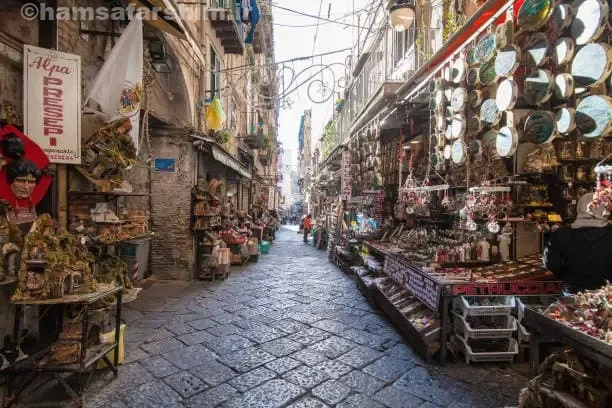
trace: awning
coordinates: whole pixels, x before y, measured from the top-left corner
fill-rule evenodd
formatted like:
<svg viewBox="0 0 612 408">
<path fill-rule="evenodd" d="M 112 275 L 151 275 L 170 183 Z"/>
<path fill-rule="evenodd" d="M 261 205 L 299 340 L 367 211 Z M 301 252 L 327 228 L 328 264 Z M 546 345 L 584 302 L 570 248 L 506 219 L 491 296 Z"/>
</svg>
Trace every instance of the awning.
<svg viewBox="0 0 612 408">
<path fill-rule="evenodd" d="M 145 20 L 145 22 L 158 29 L 181 39 L 186 40 L 187 38 L 186 34 L 179 24 L 175 21 L 177 17 L 167 14 L 160 10 L 166 10 L 166 5 L 163 0 L 128 0 L 128 3 L 133 5 L 137 8 L 147 8 L 152 12 L 156 9 L 157 18 L 149 18 Z"/>
<path fill-rule="evenodd" d="M 232 169 L 242 176 L 250 180 L 252 179 L 251 173 L 245 168 L 240 164 L 240 162 L 227 153 L 221 149 L 213 145 L 211 147 L 213 158 L 217 161 Z"/>
</svg>

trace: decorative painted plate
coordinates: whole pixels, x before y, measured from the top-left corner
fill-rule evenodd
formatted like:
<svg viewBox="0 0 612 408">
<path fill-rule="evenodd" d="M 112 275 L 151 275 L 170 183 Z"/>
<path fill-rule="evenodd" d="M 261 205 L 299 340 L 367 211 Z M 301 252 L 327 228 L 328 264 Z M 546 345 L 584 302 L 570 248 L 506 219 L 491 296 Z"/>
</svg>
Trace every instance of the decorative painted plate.
<svg viewBox="0 0 612 408">
<path fill-rule="evenodd" d="M 496 48 L 496 38 L 495 34 L 489 33 L 480 39 L 476 46 L 475 58 L 481 64 L 486 62 L 490 60 L 495 56 Z"/>
<path fill-rule="evenodd" d="M 553 0 L 526 0 L 520 8 L 517 17 L 517 23 L 521 31 L 535 31 L 544 26 L 551 16 L 553 7 Z"/>
<path fill-rule="evenodd" d="M 532 105 L 540 105 L 546 103 L 551 97 L 553 93 L 553 86 L 554 80 L 551 72 L 543 69 L 536 69 L 526 75 L 524 83 L 524 97 L 527 102 Z"/>
<path fill-rule="evenodd" d="M 567 99 L 573 94 L 574 90 L 574 80 L 572 75 L 566 73 L 562 73 L 555 76 L 554 94 L 557 99 Z"/>
<path fill-rule="evenodd" d="M 511 76 L 516 70 L 520 62 L 520 52 L 517 46 L 512 45 L 508 45 L 498 51 L 495 60 L 495 72 L 501 77 Z"/>
<path fill-rule="evenodd" d="M 605 81 L 608 76 L 612 73 L 612 47 L 603 43 L 592 43 L 584 46 L 578 50 L 572 62 L 570 71 L 578 87 L 589 87 L 596 86 Z"/>
<path fill-rule="evenodd" d="M 451 159 L 452 150 L 451 145 L 446 145 L 444 149 L 444 154 L 443 152 L 444 159 L 449 160 Z"/>
<path fill-rule="evenodd" d="M 546 31 L 547 37 L 552 40 L 558 38 L 561 33 L 571 25 L 572 21 L 572 9 L 571 5 L 567 4 L 557 4 L 554 8 Z"/>
<path fill-rule="evenodd" d="M 470 68 L 467 73 L 467 76 L 466 81 L 469 86 L 474 87 L 479 85 L 480 84 L 479 75 L 479 69 L 477 68 Z"/>
<path fill-rule="evenodd" d="M 466 106 L 468 97 L 467 89 L 463 88 L 456 88 L 453 92 L 451 97 L 450 104 L 451 109 L 455 112 L 460 112 L 464 110 Z"/>
<path fill-rule="evenodd" d="M 438 107 L 442 105 L 445 105 L 447 101 L 444 90 L 438 90 L 436 93 L 435 98 L 436 104 Z"/>
<path fill-rule="evenodd" d="M 477 140 L 472 140 L 469 144 L 468 149 L 468 153 L 473 156 L 478 156 L 482 154 L 482 145 L 481 141 Z"/>
<path fill-rule="evenodd" d="M 452 82 L 456 84 L 460 84 L 465 78 L 467 69 L 467 64 L 462 58 L 458 58 L 453 64 L 451 68 L 451 78 Z"/>
<path fill-rule="evenodd" d="M 453 139 L 457 139 L 461 137 L 465 134 L 467 125 L 465 115 L 462 113 L 456 113 L 453 117 L 451 124 L 451 133 Z"/>
<path fill-rule="evenodd" d="M 496 99 L 496 103 L 499 110 L 502 111 L 512 110 L 514 107 L 518 98 L 518 87 L 515 81 L 511 79 L 506 79 L 500 83 L 497 89 Z"/>
<path fill-rule="evenodd" d="M 446 83 L 450 83 L 451 81 L 451 67 L 449 66 L 445 66 L 442 70 L 442 77 Z"/>
<path fill-rule="evenodd" d="M 541 111 L 536 111 L 529 115 L 525 123 L 524 133 L 529 139 L 533 139 L 537 143 L 543 144 L 552 142 L 555 136 L 556 126 L 555 117 L 550 111 L 539 110 Z"/>
<path fill-rule="evenodd" d="M 571 30 L 571 36 L 574 38 L 577 45 L 583 45 L 591 42 L 600 36 L 606 28 L 609 10 L 608 3 L 604 0 L 580 0 L 574 5 L 575 17 L 572 23 Z"/>
<path fill-rule="evenodd" d="M 482 122 L 478 116 L 473 116 L 470 120 L 468 124 L 468 131 L 472 134 L 476 134 L 483 130 Z"/>
<path fill-rule="evenodd" d="M 474 46 L 468 51 L 467 56 L 467 62 L 468 66 L 473 66 L 478 64 L 478 62 L 476 58 L 476 52 L 477 48 Z"/>
<path fill-rule="evenodd" d="M 440 160 L 439 159 L 439 154 L 437 153 L 432 153 L 430 156 L 430 162 L 434 167 L 438 165 Z"/>
<path fill-rule="evenodd" d="M 606 135 L 610 132 L 612 123 L 612 98 L 601 95 L 591 95 L 581 101 L 576 110 L 576 125 L 585 137 L 594 138 L 602 135 Z"/>
<path fill-rule="evenodd" d="M 567 37 L 562 37 L 557 40 L 552 46 L 551 55 L 552 61 L 555 65 L 559 66 L 568 64 L 574 56 L 575 48 L 575 43 L 571 38 Z"/>
<path fill-rule="evenodd" d="M 562 108 L 557 111 L 555 117 L 556 127 L 558 132 L 562 134 L 568 134 L 572 132 L 576 128 L 575 117 L 575 110 L 572 108 Z"/>
<path fill-rule="evenodd" d="M 499 156 L 504 157 L 508 157 L 513 155 L 516 151 L 518 144 L 518 134 L 514 128 L 508 127 L 502 127 L 499 131 L 497 135 L 496 142 L 496 150 Z"/>
<path fill-rule="evenodd" d="M 479 78 L 480 82 L 484 85 L 490 85 L 496 82 L 499 77 L 496 72 L 495 65 L 495 58 L 481 64 L 479 70 Z"/>
<path fill-rule="evenodd" d="M 452 140 L 452 128 L 451 124 L 448 124 L 446 127 L 445 132 L 445 136 L 448 141 Z"/>
<path fill-rule="evenodd" d="M 471 90 L 468 96 L 468 104 L 473 108 L 477 108 L 482 102 L 482 92 L 479 90 Z"/>
<path fill-rule="evenodd" d="M 548 55 L 550 47 L 550 43 L 544 34 L 540 32 L 531 33 L 522 48 L 523 52 L 521 58 L 522 62 L 525 66 L 530 68 L 539 67 L 545 64 L 548 60 Z"/>
<path fill-rule="evenodd" d="M 467 149 L 464 141 L 460 139 L 454 142 L 452 146 L 452 150 L 451 155 L 452 160 L 455 164 L 459 164 L 463 163 L 466 159 L 467 154 Z"/>
<path fill-rule="evenodd" d="M 498 131 L 493 129 L 488 131 L 483 135 L 482 142 L 482 144 L 483 150 L 487 152 L 494 153 L 496 152 L 496 143 L 497 139 Z"/>
<path fill-rule="evenodd" d="M 501 111 L 498 109 L 497 104 L 495 99 L 486 99 L 482 104 L 480 108 L 480 115 L 479 117 L 484 127 L 488 127 L 496 125 L 501 119 Z"/>
</svg>

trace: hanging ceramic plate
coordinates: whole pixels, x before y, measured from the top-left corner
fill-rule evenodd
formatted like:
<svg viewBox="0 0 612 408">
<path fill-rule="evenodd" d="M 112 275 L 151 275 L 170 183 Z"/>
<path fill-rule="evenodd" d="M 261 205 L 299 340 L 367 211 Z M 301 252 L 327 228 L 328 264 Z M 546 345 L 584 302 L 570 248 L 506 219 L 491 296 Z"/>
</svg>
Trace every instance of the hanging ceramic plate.
<svg viewBox="0 0 612 408">
<path fill-rule="evenodd" d="M 576 110 L 576 124 L 584 136 L 591 138 L 603 135 L 608 135 L 611 129 L 612 121 L 612 98 L 601 95 L 593 95 L 587 97 L 581 101 Z"/>
<path fill-rule="evenodd" d="M 519 64 L 520 60 L 520 53 L 518 47 L 512 45 L 508 45 L 498 51 L 495 60 L 495 71 L 498 76 L 502 77 L 511 76 L 516 70 Z"/>
<path fill-rule="evenodd" d="M 456 164 L 460 164 L 464 162 L 466 158 L 467 152 L 466 146 L 464 141 L 462 140 L 457 140 L 453 143 L 452 148 L 451 157 L 453 162 Z"/>
<path fill-rule="evenodd" d="M 553 8 L 553 0 L 526 0 L 520 8 L 517 17 L 517 23 L 521 31 L 535 31 L 544 26 L 549 19 Z"/>
<path fill-rule="evenodd" d="M 457 139 L 461 137 L 465 134 L 467 125 L 465 115 L 462 113 L 456 113 L 453 117 L 451 124 L 451 133 L 453 139 Z"/>
<path fill-rule="evenodd" d="M 511 79 L 506 79 L 500 83 L 497 89 L 496 99 L 496 103 L 499 110 L 502 111 L 512 110 L 514 107 L 518 98 L 518 88 L 515 81 Z"/>
<path fill-rule="evenodd" d="M 452 141 L 452 127 L 449 123 L 446 127 L 445 132 L 445 138 L 450 141 L 451 139 Z"/>
<path fill-rule="evenodd" d="M 468 51 L 467 56 L 467 63 L 469 66 L 473 66 L 478 64 L 478 62 L 476 58 L 476 50 L 477 50 L 476 46 L 474 46 Z"/>
<path fill-rule="evenodd" d="M 480 82 L 484 85 L 490 85 L 496 82 L 499 77 L 496 72 L 495 67 L 495 58 L 490 60 L 480 65 L 479 72 L 479 78 Z"/>
<path fill-rule="evenodd" d="M 467 92 L 465 88 L 456 88 L 453 92 L 451 97 L 450 104 L 451 109 L 455 112 L 459 112 L 464 110 L 466 106 L 467 102 L 467 96 L 468 98 Z"/>
<path fill-rule="evenodd" d="M 496 144 L 498 132 L 497 130 L 489 130 L 483 135 L 482 142 L 483 151 L 491 153 L 495 153 L 496 151 Z"/>
<path fill-rule="evenodd" d="M 436 167 L 439 163 L 439 154 L 437 153 L 432 153 L 430 156 L 430 162 L 432 166 Z"/>
<path fill-rule="evenodd" d="M 482 102 L 482 92 L 478 90 L 471 90 L 468 96 L 468 104 L 473 108 L 477 108 Z"/>
<path fill-rule="evenodd" d="M 480 108 L 480 115 L 479 117 L 481 121 L 483 126 L 488 127 L 496 125 L 500 121 L 501 117 L 501 113 L 497 106 L 496 99 L 486 99 L 482 104 Z"/>
<path fill-rule="evenodd" d="M 451 145 L 446 145 L 444 149 L 444 159 L 449 160 L 451 159 L 452 151 Z"/>
<path fill-rule="evenodd" d="M 449 87 L 444 90 L 445 100 L 448 102 L 450 102 L 454 89 Z"/>
<path fill-rule="evenodd" d="M 571 5 L 567 4 L 557 4 L 554 8 L 551 16 L 547 30 L 547 37 L 552 40 L 556 39 L 563 31 L 571 25 L 572 21 L 572 9 Z"/>
<path fill-rule="evenodd" d="M 496 48 L 496 38 L 494 34 L 489 33 L 482 37 L 480 41 L 477 43 L 476 48 L 475 57 L 477 61 L 481 64 L 490 60 L 495 56 Z"/>
<path fill-rule="evenodd" d="M 446 119 L 443 113 L 438 113 L 435 115 L 436 129 L 441 132 L 445 130 L 446 128 Z"/>
<path fill-rule="evenodd" d="M 572 132 L 576 128 L 575 119 L 575 110 L 572 108 L 562 108 L 557 111 L 555 117 L 556 127 L 558 132 L 562 134 L 568 134 Z"/>
<path fill-rule="evenodd" d="M 481 141 L 477 140 L 472 140 L 469 144 L 468 151 L 470 155 L 474 156 L 478 156 L 482 154 L 482 145 Z"/>
<path fill-rule="evenodd" d="M 467 65 L 463 59 L 459 57 L 453 64 L 451 68 L 451 78 L 452 82 L 456 84 L 460 84 L 465 78 L 466 73 L 467 69 Z"/>
<path fill-rule="evenodd" d="M 583 45 L 591 42 L 599 37 L 603 32 L 607 25 L 608 13 L 608 3 L 604 0 L 579 0 L 574 7 L 575 15 L 571 28 L 571 35 L 574 39 L 577 45 Z"/>
<path fill-rule="evenodd" d="M 476 134 L 482 131 L 483 127 L 482 123 L 479 117 L 477 116 L 473 116 L 470 120 L 468 126 L 468 131 L 472 134 Z"/>
<path fill-rule="evenodd" d="M 527 119 L 525 123 L 525 136 L 533 140 L 537 143 L 543 144 L 552 142 L 555 136 L 556 125 L 555 121 L 555 117 L 550 111 L 534 111 Z"/>
<path fill-rule="evenodd" d="M 504 127 L 499 130 L 497 135 L 496 142 L 496 150 L 499 156 L 503 157 L 507 157 L 512 156 L 515 152 L 517 148 L 518 144 L 518 135 L 515 129 L 510 127 Z"/>
<path fill-rule="evenodd" d="M 522 48 L 523 52 L 521 58 L 523 64 L 529 68 L 539 67 L 545 64 L 548 60 L 548 55 L 550 47 L 550 43 L 544 33 L 539 32 L 529 34 L 527 39 Z"/>
<path fill-rule="evenodd" d="M 574 81 L 573 77 L 569 74 L 565 73 L 560 73 L 555 78 L 554 92 L 556 99 L 567 99 L 573 94 L 574 90 Z"/>
<path fill-rule="evenodd" d="M 472 87 L 478 86 L 480 84 L 479 77 L 479 69 L 477 68 L 470 68 L 467 73 L 467 77 L 466 81 L 469 86 Z"/>
<path fill-rule="evenodd" d="M 451 81 L 451 70 L 450 66 L 445 66 L 442 70 L 442 77 L 443 79 L 446 83 L 450 83 Z"/>
<path fill-rule="evenodd" d="M 447 100 L 446 99 L 444 90 L 438 90 L 436 93 L 435 100 L 437 108 L 438 107 L 443 106 L 445 105 Z"/>
<path fill-rule="evenodd" d="M 524 86 L 524 97 L 527 102 L 532 105 L 541 105 L 548 101 L 552 97 L 554 80 L 550 71 L 542 69 L 536 69 L 531 72 L 525 77 Z"/>
<path fill-rule="evenodd" d="M 571 73 L 574 78 L 577 87 L 590 87 L 599 85 L 609 76 L 612 71 L 612 47 L 606 44 L 600 43 L 592 43 L 584 46 L 577 51 L 571 65 Z"/>
<path fill-rule="evenodd" d="M 564 37 L 557 40 L 552 47 L 551 53 L 551 57 L 554 64 L 558 66 L 564 65 L 568 64 L 571 60 L 574 54 L 575 50 L 575 43 L 570 37 Z"/>
</svg>

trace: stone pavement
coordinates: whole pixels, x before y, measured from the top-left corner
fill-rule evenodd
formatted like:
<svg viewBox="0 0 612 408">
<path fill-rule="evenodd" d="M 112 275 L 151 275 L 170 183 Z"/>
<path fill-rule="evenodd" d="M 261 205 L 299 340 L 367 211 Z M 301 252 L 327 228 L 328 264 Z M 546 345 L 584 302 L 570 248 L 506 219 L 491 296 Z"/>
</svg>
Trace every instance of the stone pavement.
<svg viewBox="0 0 612 408">
<path fill-rule="evenodd" d="M 436 408 L 493 408 L 517 406 L 518 392 L 526 381 L 513 370 L 496 367 L 453 365 L 442 367 L 425 364 L 404 342 L 393 326 L 363 299 L 352 280 L 327 261 L 326 253 L 305 245 L 294 231 L 282 229 L 269 255 L 262 255 L 259 262 L 232 274 L 226 282 L 189 284 L 158 284 L 142 292 L 141 298 L 126 307 L 126 364 L 120 367 L 119 379 L 108 382 L 113 377 L 107 374 L 93 384 L 86 397 L 86 408 L 186 407 L 201 408 L 271 408 L 275 407 L 312 408 L 336 407 L 341 408 Z"/>
</svg>

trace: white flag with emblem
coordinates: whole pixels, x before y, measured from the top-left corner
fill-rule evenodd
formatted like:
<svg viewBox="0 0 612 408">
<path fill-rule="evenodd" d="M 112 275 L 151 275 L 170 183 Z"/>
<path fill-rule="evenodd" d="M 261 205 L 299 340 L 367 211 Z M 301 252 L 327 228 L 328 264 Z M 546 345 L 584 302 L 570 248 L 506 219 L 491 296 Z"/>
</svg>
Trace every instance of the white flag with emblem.
<svg viewBox="0 0 612 408">
<path fill-rule="evenodd" d="M 122 118 L 129 118 L 132 125 L 131 136 L 137 151 L 139 151 L 139 136 L 140 112 L 142 97 L 143 57 L 143 23 L 141 18 L 135 17 L 125 29 L 103 65 L 89 91 L 85 104 L 91 100 L 100 105 L 102 112 L 106 115 L 109 122 Z"/>
</svg>

